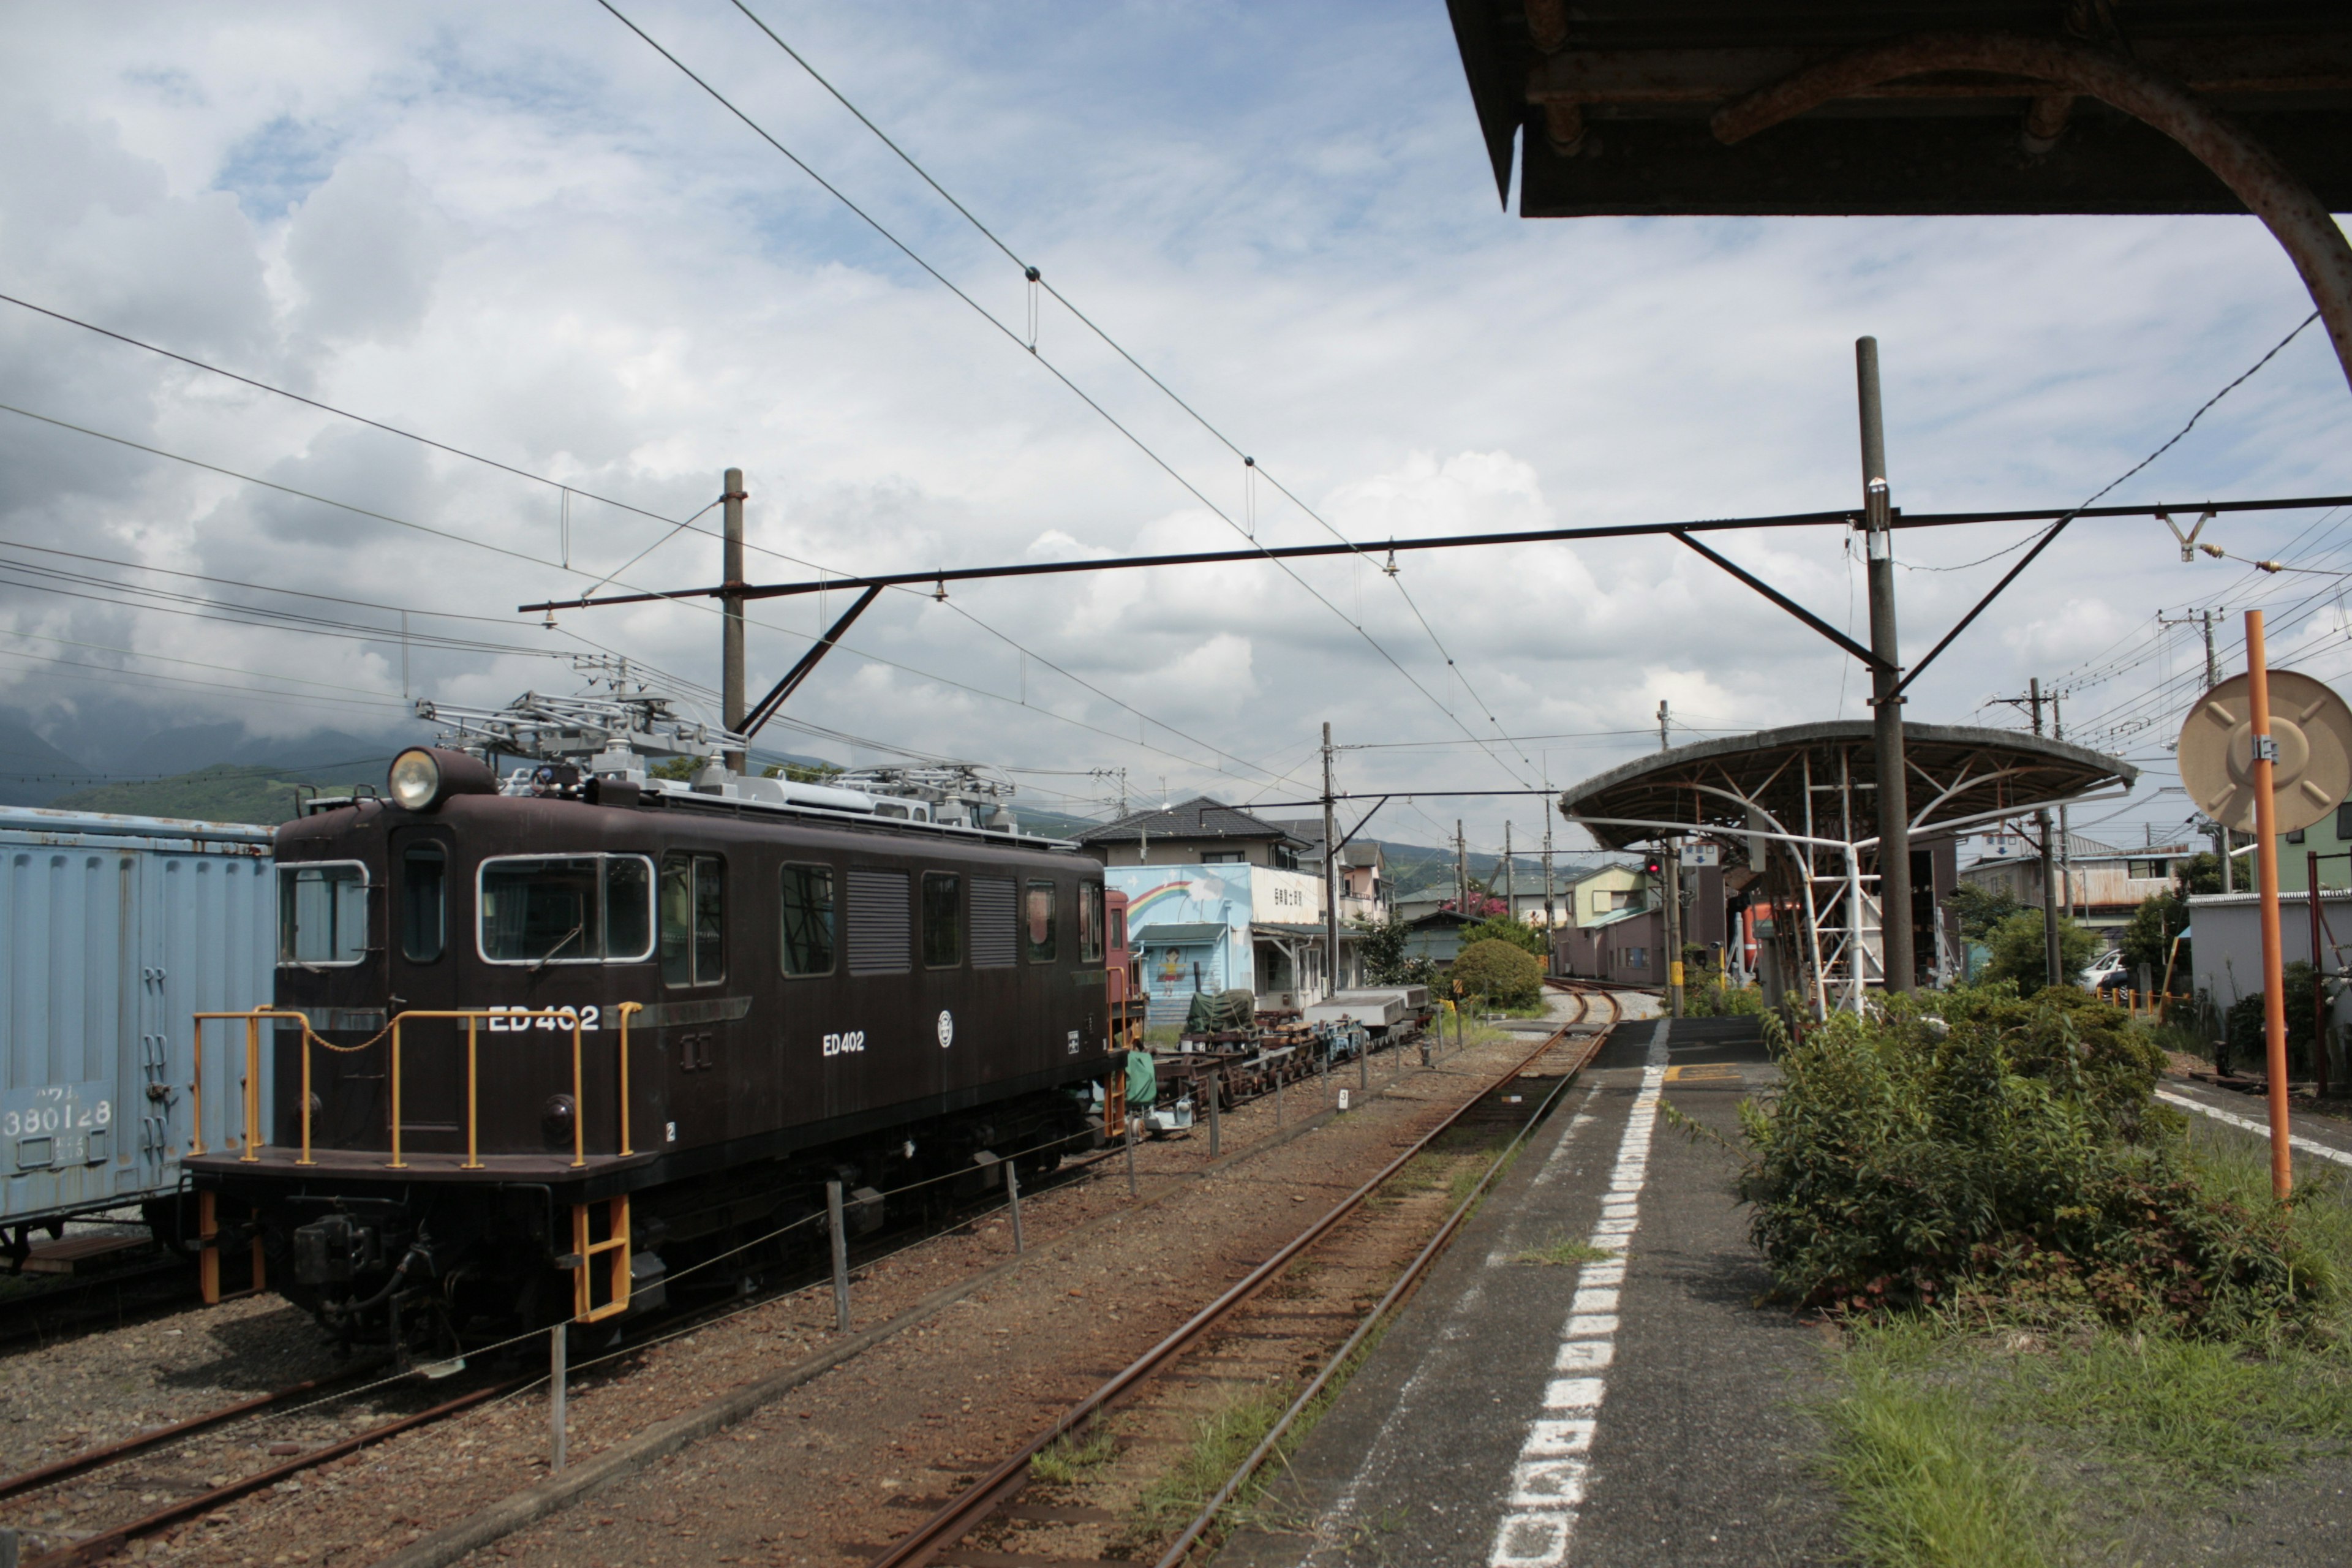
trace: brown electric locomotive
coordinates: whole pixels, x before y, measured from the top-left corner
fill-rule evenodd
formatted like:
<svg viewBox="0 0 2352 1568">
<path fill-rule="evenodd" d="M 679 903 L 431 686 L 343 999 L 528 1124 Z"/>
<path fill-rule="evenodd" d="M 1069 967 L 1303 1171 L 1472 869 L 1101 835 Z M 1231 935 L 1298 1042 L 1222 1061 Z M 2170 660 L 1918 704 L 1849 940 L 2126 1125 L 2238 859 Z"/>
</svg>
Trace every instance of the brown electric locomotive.
<svg viewBox="0 0 2352 1568">
<path fill-rule="evenodd" d="M 674 1278 L 730 1289 L 774 1253 L 778 1232 L 822 1245 L 829 1183 L 839 1183 L 852 1227 L 878 1226 L 893 1194 L 970 1196 L 1000 1184 L 1004 1161 L 1032 1173 L 1101 1140 L 1100 1085 L 1124 1065 L 1111 1034 L 1100 868 L 1079 852 L 1010 833 L 769 799 L 730 784 L 709 792 L 542 765 L 522 787 L 462 751 L 416 747 L 394 761 L 388 795 L 328 805 L 278 830 L 280 962 L 271 1016 L 205 1024 L 205 1049 L 252 1052 L 257 1071 L 246 1094 L 257 1134 L 185 1159 L 205 1215 L 208 1281 L 247 1266 L 342 1333 L 479 1342 L 483 1327 L 607 1318 L 657 1306 Z"/>
</svg>

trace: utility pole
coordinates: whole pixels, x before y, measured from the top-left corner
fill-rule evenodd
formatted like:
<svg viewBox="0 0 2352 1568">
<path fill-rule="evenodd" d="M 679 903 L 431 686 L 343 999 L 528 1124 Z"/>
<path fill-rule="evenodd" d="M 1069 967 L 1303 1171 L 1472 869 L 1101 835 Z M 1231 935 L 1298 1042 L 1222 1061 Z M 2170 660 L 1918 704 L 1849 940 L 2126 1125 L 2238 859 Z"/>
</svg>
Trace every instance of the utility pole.
<svg viewBox="0 0 2352 1568">
<path fill-rule="evenodd" d="M 1517 919 L 1515 898 L 1515 872 L 1512 851 L 1512 826 L 1507 820 L 1505 825 L 1503 871 L 1504 898 L 1507 918 Z"/>
<path fill-rule="evenodd" d="M 1548 942 L 1554 924 L 1553 837 L 1551 828 L 1547 818 L 1543 849 L 1545 923 Z"/>
<path fill-rule="evenodd" d="M 2063 965 L 2058 911 L 2057 864 L 2052 818 L 2046 808 L 2036 814 L 2042 849 L 2042 873 L 2045 922 L 2045 957 L 2047 984 L 2053 986 L 2063 984 Z M 2041 684 L 2037 676 L 2029 682 L 2032 732 L 2039 737 L 2042 732 Z"/>
<path fill-rule="evenodd" d="M 722 582 L 730 591 L 722 594 L 722 723 L 727 731 L 739 733 L 746 717 L 744 623 L 744 566 L 743 503 L 745 497 L 742 470 L 730 468 L 725 471 L 723 482 L 723 535 Z M 748 772 L 748 752 L 731 749 L 725 753 L 725 764 L 739 776 Z"/>
<path fill-rule="evenodd" d="M 1466 864 L 1466 841 L 1464 835 L 1462 819 L 1457 819 L 1456 839 L 1457 859 L 1457 912 L 1468 916 L 1469 880 Z"/>
<path fill-rule="evenodd" d="M 1667 700 L 1662 699 L 1657 710 L 1660 747 L 1661 751 L 1670 749 L 1669 731 L 1670 721 L 1670 708 Z"/>
<path fill-rule="evenodd" d="M 1895 694 L 1900 668 L 1892 559 L 1891 498 L 1886 478 L 1878 353 L 1874 336 L 1857 339 L 1856 354 L 1864 484 L 1871 648 L 1880 662 L 1872 671 L 1878 828 L 1878 877 L 1882 925 L 1882 963 L 1886 991 L 1908 993 L 1916 988 L 1916 971 L 1906 764 L 1900 697 Z M 1862 915 L 1857 910 L 1854 921 L 1858 940 Z"/>
<path fill-rule="evenodd" d="M 2205 663 L 2206 690 L 2210 691 L 2221 683 L 2214 634 L 2215 614 L 2210 610 L 2201 610 L 2193 615 L 2169 620 L 2159 613 L 2158 618 L 2159 626 L 2198 625 L 2201 629 Z M 2221 889 L 2224 893 L 2234 892 L 2234 865 L 2231 851 L 2232 830 L 2216 823 L 2215 833 L 2220 850 Z"/>
<path fill-rule="evenodd" d="M 2071 854 L 2071 832 L 2069 808 L 2062 804 L 2058 812 L 2058 855 L 2060 884 L 2063 894 L 2063 911 L 2068 920 L 2074 917 L 2075 886 L 2072 879 Z M 2062 698 L 2053 690 L 2049 699 L 2052 715 L 2052 731 L 2053 739 L 2063 740 Z"/>
<path fill-rule="evenodd" d="M 1339 893 L 1335 809 L 1334 757 L 1330 724 L 1326 721 L 1322 726 L 1324 877 L 1326 881 L 1328 963 L 1327 963 L 1328 995 L 1340 990 L 1340 961 L 1339 899 Z"/>
<path fill-rule="evenodd" d="M 1684 1016 L 1684 989 L 1680 863 L 1680 841 L 1675 838 L 1662 841 L 1661 879 L 1664 900 L 1664 939 L 1666 949 L 1666 996 L 1669 1016 L 1678 1018 Z"/>
</svg>

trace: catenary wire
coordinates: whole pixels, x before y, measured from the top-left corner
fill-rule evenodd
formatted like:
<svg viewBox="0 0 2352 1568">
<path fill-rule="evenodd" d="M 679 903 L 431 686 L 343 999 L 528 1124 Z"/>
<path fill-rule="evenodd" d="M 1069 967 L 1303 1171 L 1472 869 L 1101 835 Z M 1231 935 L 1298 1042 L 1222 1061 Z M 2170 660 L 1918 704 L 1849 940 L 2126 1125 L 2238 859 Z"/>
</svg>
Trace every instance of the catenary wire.
<svg viewBox="0 0 2352 1568">
<path fill-rule="evenodd" d="M 875 231 L 877 235 L 1013 342 L 1024 348 L 1036 363 L 1212 514 L 1263 552 L 1266 548 L 1135 432 L 1009 326 L 930 264 L 897 235 L 822 175 L 608 0 L 595 1 L 713 100 Z M 1349 626 L 1412 688 L 1468 736 L 1475 733 L 1365 628 L 1284 561 L 1268 553 L 1266 557 L 1307 593 Z M 1527 782 L 1489 749 L 1487 754 L 1522 784 Z"/>
</svg>

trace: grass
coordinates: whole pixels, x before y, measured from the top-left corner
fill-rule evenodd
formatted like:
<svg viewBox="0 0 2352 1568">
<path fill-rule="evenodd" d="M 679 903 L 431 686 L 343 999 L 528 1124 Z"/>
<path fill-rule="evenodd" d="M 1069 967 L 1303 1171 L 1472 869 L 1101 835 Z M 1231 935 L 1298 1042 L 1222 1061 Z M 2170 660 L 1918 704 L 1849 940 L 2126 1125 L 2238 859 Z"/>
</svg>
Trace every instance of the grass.
<svg viewBox="0 0 2352 1568">
<path fill-rule="evenodd" d="M 1863 1562 L 1889 1568 L 1976 1564 L 2024 1568 L 2081 1561 L 2090 1519 L 2135 1520 L 2157 1510 L 2226 1506 L 2231 1492 L 2318 1458 L 2352 1453 L 2352 1182 L 2323 1173 L 2303 1179 L 2292 1213 L 2290 1252 L 2298 1269 L 2332 1279 L 2332 1299 L 2310 1322 L 2255 1324 L 2236 1340 L 2203 1339 L 2095 1325 L 2042 1336 L 1949 1313 L 1920 1313 L 1855 1330 L 1843 1358 L 1843 1390 L 1820 1409 L 1832 1440 L 1823 1469 L 1845 1499 L 1849 1545 Z M 2207 1193 L 2258 1211 L 2270 1204 L 2267 1152 L 2258 1141 L 2200 1126 L 2188 1133 L 2189 1160 Z"/>
<path fill-rule="evenodd" d="M 1106 1423 L 1096 1421 L 1083 1430 L 1064 1435 L 1031 1458 L 1031 1473 L 1035 1479 L 1051 1484 L 1070 1485 L 1082 1481 L 1093 1471 L 1112 1460 L 1117 1455 L 1116 1436 Z"/>
<path fill-rule="evenodd" d="M 1587 1243 L 1561 1237 L 1539 1247 L 1521 1251 L 1512 1258 L 1514 1263 L 1524 1265 L 1564 1267 L 1618 1258 L 1620 1255 Z"/>
<path fill-rule="evenodd" d="M 1996 1419 L 1962 1388 L 1921 1381 L 1905 1363 L 1904 1347 L 1865 1346 L 1848 1354 L 1848 1389 L 1822 1411 L 1833 1440 L 1824 1468 L 1845 1498 L 1848 1544 L 1862 1561 L 1885 1568 L 2044 1568 L 2069 1561 L 2067 1543 L 2031 1458 L 2011 1442 Z"/>
<path fill-rule="evenodd" d="M 1236 1394 L 1216 1411 L 1197 1422 L 1192 1439 L 1175 1463 L 1146 1487 L 1132 1508 L 1127 1534 L 1131 1543 L 1139 1548 L 1192 1521 L 1252 1452 L 1286 1408 L 1291 1395 L 1284 1389 L 1266 1387 Z M 1304 1436 L 1307 1412 L 1286 1437 L 1286 1448 Z M 1251 1501 L 1259 1485 L 1255 1479 L 1233 1500 L 1236 1502 Z"/>
</svg>

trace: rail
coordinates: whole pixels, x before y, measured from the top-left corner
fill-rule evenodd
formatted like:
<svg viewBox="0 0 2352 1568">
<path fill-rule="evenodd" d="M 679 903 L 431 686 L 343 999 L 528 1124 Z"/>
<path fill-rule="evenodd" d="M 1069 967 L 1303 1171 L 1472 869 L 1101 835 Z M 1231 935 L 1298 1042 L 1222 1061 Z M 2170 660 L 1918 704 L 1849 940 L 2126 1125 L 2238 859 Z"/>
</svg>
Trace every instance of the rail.
<svg viewBox="0 0 2352 1568">
<path fill-rule="evenodd" d="M 1472 1096 L 1402 1151 L 1387 1165 L 1133 1363 L 1068 1409 L 1013 1453 L 908 1533 L 870 1559 L 867 1568 L 920 1568 L 963 1539 L 1026 1483 L 1033 1458 L 1062 1436 L 1085 1426 L 1175 1359 L 1237 1306 L 1258 1293 L 1297 1258 L 1326 1235 L 1482 1101 L 1484 1093 Z M 1564 1042 L 1570 1026 L 1563 1024 L 1496 1079 L 1492 1089 L 1511 1081 Z"/>
<path fill-rule="evenodd" d="M 519 1023 L 541 1022 L 570 1033 L 572 1089 L 572 1169 L 585 1167 L 586 1100 L 582 1022 L 577 1009 L 549 1008 L 531 1011 L 478 1008 L 411 1010 L 396 1015 L 375 1036 L 355 1046 L 340 1046 L 317 1035 L 307 1012 L 268 1005 L 243 1011 L 194 1013 L 190 1157 L 205 1154 L 203 1085 L 204 1026 L 208 1022 L 242 1021 L 246 1024 L 246 1070 L 239 1086 L 244 1115 L 244 1133 L 226 1135 L 226 1144 L 240 1149 L 239 1163 L 257 1163 L 268 1142 L 261 1132 L 262 1026 L 267 1021 L 300 1026 L 299 1166 L 313 1166 L 312 1044 L 339 1054 L 356 1054 L 389 1038 L 389 1169 L 407 1169 L 402 1143 L 403 1026 L 415 1021 L 463 1021 L 466 1026 L 466 1158 L 459 1169 L 483 1170 L 478 1146 L 478 1037 L 483 1020 L 496 1018 L 509 1028 Z M 644 1005 L 632 1001 L 617 1004 L 617 1154 L 625 1158 L 633 1155 L 630 1119 L 630 1022 Z"/>
</svg>

